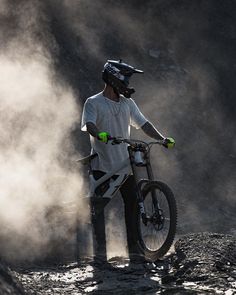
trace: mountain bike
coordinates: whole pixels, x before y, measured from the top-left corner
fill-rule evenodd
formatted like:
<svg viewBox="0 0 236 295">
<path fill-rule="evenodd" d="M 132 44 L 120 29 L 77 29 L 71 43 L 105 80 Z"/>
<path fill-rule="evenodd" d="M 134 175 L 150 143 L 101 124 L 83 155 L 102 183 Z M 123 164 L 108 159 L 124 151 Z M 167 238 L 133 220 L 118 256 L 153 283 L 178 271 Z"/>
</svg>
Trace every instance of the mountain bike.
<svg viewBox="0 0 236 295">
<path fill-rule="evenodd" d="M 147 260 L 154 261 L 162 257 L 167 253 L 171 246 L 175 236 L 177 221 L 177 209 L 174 195 L 168 185 L 163 182 L 154 180 L 150 159 L 150 155 L 151 147 L 156 144 L 163 145 L 164 142 L 162 140 L 150 142 L 146 142 L 139 140 L 127 139 L 118 137 L 114 137 L 109 139 L 112 145 L 121 144 L 126 144 L 129 157 L 124 161 L 115 169 L 106 174 L 96 181 L 91 173 L 89 173 L 90 189 L 88 196 L 90 198 L 111 199 L 130 175 L 119 172 L 128 166 L 135 179 L 136 187 L 136 195 L 135 206 L 133 212 L 131 212 L 133 221 L 133 230 L 137 237 L 137 246 L 140 252 Z M 90 166 L 91 162 L 98 154 L 93 154 L 77 161 L 83 164 Z M 146 167 L 147 179 L 138 179 L 137 170 L 140 167 Z"/>
</svg>

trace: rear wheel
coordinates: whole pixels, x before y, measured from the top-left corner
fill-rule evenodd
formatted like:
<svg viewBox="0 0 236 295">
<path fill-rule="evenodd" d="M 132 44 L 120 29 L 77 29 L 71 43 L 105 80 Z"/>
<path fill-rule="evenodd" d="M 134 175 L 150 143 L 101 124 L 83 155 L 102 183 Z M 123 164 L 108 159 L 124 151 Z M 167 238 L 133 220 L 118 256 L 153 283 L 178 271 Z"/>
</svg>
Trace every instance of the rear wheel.
<svg viewBox="0 0 236 295">
<path fill-rule="evenodd" d="M 136 208 L 135 227 L 137 234 L 137 244 L 139 249 L 144 256 L 148 260 L 154 261 L 162 257 L 167 253 L 171 246 L 173 242 L 175 236 L 177 220 L 177 211 L 175 199 L 173 194 L 170 188 L 164 183 L 158 181 L 154 181 L 149 183 L 143 188 L 142 192 L 144 201 L 144 205 L 147 219 L 145 220 L 141 217 L 140 211 L 136 203 Z"/>
</svg>

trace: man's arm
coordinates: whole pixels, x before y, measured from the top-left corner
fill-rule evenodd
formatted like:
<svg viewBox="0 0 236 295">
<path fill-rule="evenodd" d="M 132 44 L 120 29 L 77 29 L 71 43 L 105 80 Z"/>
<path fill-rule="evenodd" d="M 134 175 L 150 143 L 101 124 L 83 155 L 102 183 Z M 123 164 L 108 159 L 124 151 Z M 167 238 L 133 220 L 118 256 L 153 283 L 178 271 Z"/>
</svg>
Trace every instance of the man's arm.
<svg viewBox="0 0 236 295">
<path fill-rule="evenodd" d="M 99 131 L 95 124 L 91 122 L 87 122 L 86 124 L 87 130 L 89 133 L 91 135 L 96 138 L 98 137 Z"/>
<path fill-rule="evenodd" d="M 89 133 L 91 135 L 97 139 L 104 143 L 107 143 L 109 139 L 109 133 L 104 131 L 99 131 L 95 124 L 91 122 L 87 122 L 86 124 L 87 130 Z"/>
<path fill-rule="evenodd" d="M 146 134 L 150 137 L 156 140 L 162 140 L 166 138 L 158 131 L 157 130 L 150 122 L 146 122 L 141 128 L 144 132 Z"/>
</svg>

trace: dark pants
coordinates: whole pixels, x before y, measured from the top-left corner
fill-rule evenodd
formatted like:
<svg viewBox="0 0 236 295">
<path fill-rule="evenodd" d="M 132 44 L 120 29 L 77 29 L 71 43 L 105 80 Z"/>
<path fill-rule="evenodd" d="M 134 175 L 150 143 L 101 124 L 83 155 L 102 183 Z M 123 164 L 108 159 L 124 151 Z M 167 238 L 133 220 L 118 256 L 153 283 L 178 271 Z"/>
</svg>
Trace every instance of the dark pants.
<svg viewBox="0 0 236 295">
<path fill-rule="evenodd" d="M 133 221 L 132 214 L 134 214 L 136 194 L 135 181 L 133 175 L 128 177 L 128 178 L 122 186 L 120 190 L 124 202 L 125 224 L 126 224 L 127 240 L 129 256 L 131 257 L 131 254 L 137 254 L 136 245 L 136 235 L 133 229 Z M 101 256 L 106 259 L 106 246 L 105 223 L 105 218 L 103 209 L 106 204 L 109 200 L 93 198 L 92 205 L 93 209 L 92 220 L 95 238 L 96 239 L 95 244 L 94 251 L 95 257 Z M 93 171 L 93 175 L 96 180 L 103 176 L 105 173 L 101 171 L 95 170 L 97 171 Z"/>
</svg>

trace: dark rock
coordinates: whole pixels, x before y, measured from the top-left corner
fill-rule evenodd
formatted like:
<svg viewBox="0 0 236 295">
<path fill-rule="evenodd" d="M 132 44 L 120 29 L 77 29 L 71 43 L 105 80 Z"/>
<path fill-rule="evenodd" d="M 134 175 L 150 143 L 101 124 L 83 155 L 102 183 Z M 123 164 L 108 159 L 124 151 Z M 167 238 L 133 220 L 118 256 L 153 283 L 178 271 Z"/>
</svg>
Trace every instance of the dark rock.
<svg viewBox="0 0 236 295">
<path fill-rule="evenodd" d="M 21 285 L 17 280 L 13 272 L 7 267 L 4 264 L 0 263 L 0 294 L 3 295 L 21 295 L 25 294 Z"/>
<path fill-rule="evenodd" d="M 226 290 L 232 290 L 236 291 L 236 285 L 232 278 L 236 279 L 236 238 L 229 235 L 210 233 L 200 233 L 183 236 L 175 243 L 176 254 L 173 259 L 173 266 L 172 273 L 162 278 L 162 283 L 167 284 L 175 282 L 177 284 L 187 284 L 193 281 L 197 285 L 202 287 L 215 288 L 216 286 L 223 291 Z"/>
</svg>

